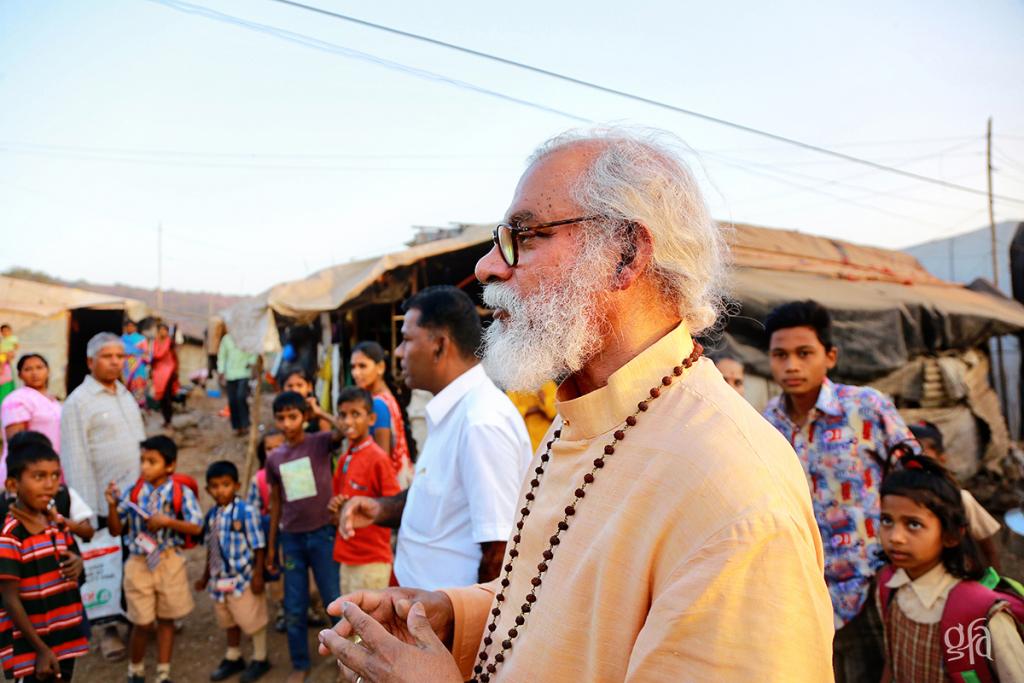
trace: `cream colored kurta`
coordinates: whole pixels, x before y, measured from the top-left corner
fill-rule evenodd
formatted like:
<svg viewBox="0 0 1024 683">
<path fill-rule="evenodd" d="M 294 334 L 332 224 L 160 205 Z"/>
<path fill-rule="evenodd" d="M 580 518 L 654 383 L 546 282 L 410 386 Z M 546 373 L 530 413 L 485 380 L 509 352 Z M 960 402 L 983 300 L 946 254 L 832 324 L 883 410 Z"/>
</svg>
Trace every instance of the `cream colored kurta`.
<svg viewBox="0 0 1024 683">
<path fill-rule="evenodd" d="M 557 549 L 525 625 L 494 681 L 607 682 L 814 682 L 831 680 L 832 607 L 824 581 L 821 541 L 802 468 L 787 441 L 726 384 L 710 360 L 703 359 L 650 404 L 587 491 Z M 499 644 L 513 624 L 548 542 L 582 478 L 649 389 L 692 351 L 692 339 L 682 324 L 610 377 L 607 386 L 576 399 L 559 392 L 559 413 L 564 424 L 524 529 L 511 586 L 495 638 Z M 448 591 L 456 613 L 453 653 L 466 676 L 471 673 L 498 582 Z"/>
</svg>

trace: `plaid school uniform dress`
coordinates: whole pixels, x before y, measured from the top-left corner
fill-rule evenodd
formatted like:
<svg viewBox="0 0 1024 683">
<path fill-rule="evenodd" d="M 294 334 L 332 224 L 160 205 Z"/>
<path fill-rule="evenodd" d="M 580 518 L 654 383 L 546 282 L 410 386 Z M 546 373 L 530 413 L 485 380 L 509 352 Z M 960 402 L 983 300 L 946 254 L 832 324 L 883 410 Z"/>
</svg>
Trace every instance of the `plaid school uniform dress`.
<svg viewBox="0 0 1024 683">
<path fill-rule="evenodd" d="M 266 541 L 262 530 L 259 510 L 237 496 L 230 504 L 212 509 L 208 514 L 205 527 L 205 540 L 208 550 L 208 560 L 210 567 L 210 579 L 208 591 L 215 600 L 222 602 L 230 595 L 240 597 L 251 583 L 255 568 L 253 563 L 255 551 L 266 546 Z M 234 589 L 228 593 L 217 588 L 217 579 L 236 578 Z"/>
<path fill-rule="evenodd" d="M 155 531 L 148 531 L 145 518 L 130 503 L 131 489 L 123 493 L 117 509 L 122 523 L 127 525 L 129 541 L 129 552 L 133 555 L 145 556 L 152 570 L 158 562 L 160 555 L 164 550 L 181 547 L 184 543 L 183 539 L 176 531 L 166 528 Z M 147 482 L 143 483 L 135 505 L 150 515 L 160 513 L 172 518 L 176 517 L 173 505 L 173 480 L 169 479 L 162 486 L 156 487 Z M 195 495 L 188 487 L 182 486 L 181 512 L 180 517 L 184 521 L 198 525 L 203 525 L 203 514 Z M 139 542 L 139 537 L 142 532 L 152 537 L 158 547 L 151 554 Z"/>
</svg>

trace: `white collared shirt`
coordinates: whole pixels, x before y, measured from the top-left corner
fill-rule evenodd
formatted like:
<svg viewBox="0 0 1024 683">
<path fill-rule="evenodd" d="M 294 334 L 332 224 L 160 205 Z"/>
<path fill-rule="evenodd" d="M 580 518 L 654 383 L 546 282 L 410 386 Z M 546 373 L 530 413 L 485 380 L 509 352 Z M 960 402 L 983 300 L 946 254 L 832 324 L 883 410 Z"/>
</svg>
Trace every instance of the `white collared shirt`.
<svg viewBox="0 0 1024 683">
<path fill-rule="evenodd" d="M 146 437 L 140 411 L 134 398 L 119 381 L 115 383 L 115 392 L 111 393 L 88 374 L 83 383 L 70 394 L 64 404 L 61 419 L 61 461 L 67 486 L 77 490 L 85 504 L 99 514 L 105 515 L 107 508 L 103 493 L 110 481 L 115 481 L 122 491 L 134 484 L 140 474 L 140 442 Z"/>
<path fill-rule="evenodd" d="M 508 540 L 514 524 L 518 491 L 532 456 L 530 440 L 521 416 L 509 398 L 497 388 L 478 364 L 457 378 L 430 400 L 425 409 L 428 427 L 428 438 L 415 467 L 415 474 L 404 509 L 397 547 L 394 571 L 400 585 L 432 590 L 445 586 L 474 584 L 478 579 L 478 570 L 482 554 L 480 543 Z"/>
</svg>

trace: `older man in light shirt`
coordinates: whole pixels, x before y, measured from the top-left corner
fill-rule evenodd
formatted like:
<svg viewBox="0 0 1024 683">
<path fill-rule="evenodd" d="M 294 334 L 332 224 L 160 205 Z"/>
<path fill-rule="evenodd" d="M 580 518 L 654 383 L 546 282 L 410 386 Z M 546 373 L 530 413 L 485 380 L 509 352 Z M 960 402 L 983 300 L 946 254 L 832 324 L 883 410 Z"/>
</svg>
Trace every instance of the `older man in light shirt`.
<svg viewBox="0 0 1024 683">
<path fill-rule="evenodd" d="M 66 398 L 61 419 L 61 458 L 66 484 L 78 492 L 86 504 L 93 510 L 105 510 L 104 492 L 110 481 L 116 482 L 120 490 L 128 490 L 140 476 L 140 443 L 145 437 L 143 422 L 136 400 L 120 381 L 125 359 L 125 349 L 120 337 L 111 333 L 99 333 L 87 343 L 87 359 L 90 375 Z M 114 627 L 109 626 L 100 645 L 104 655 L 111 659 L 123 658 L 125 648 Z"/>
<path fill-rule="evenodd" d="M 801 466 L 791 446 L 729 386 L 691 337 L 715 324 L 727 259 L 723 235 L 708 213 L 690 172 L 664 137 L 616 130 L 566 134 L 539 149 L 519 183 L 505 221 L 494 229 L 495 246 L 476 266 L 486 302 L 496 313 L 485 339 L 484 366 L 499 385 L 513 389 L 533 389 L 550 377 L 562 378 L 557 397 L 558 416 L 521 489 L 516 522 L 498 581 L 437 592 L 400 588 L 343 596 L 330 610 L 345 617 L 334 630 L 320 632 L 321 652 L 337 657 L 347 681 L 492 682 L 541 680 L 551 682 L 831 682 L 832 609 L 823 576 L 822 545 Z M 359 646 L 345 639 L 354 632 L 363 638 Z"/>
</svg>

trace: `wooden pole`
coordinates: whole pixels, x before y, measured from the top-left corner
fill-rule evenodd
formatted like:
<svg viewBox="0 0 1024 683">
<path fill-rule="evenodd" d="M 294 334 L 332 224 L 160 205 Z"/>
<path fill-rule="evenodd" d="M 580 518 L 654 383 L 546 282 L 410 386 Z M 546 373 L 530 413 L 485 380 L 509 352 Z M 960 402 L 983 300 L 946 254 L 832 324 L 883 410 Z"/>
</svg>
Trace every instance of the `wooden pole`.
<svg viewBox="0 0 1024 683">
<path fill-rule="evenodd" d="M 243 485 L 247 486 L 253 476 L 259 435 L 259 427 L 261 420 L 263 373 L 263 355 L 259 354 L 256 363 L 256 370 L 257 380 L 250 417 L 251 421 L 245 463 Z"/>
<path fill-rule="evenodd" d="M 988 209 L 990 224 L 990 233 L 992 268 L 993 283 L 997 290 L 999 286 L 999 273 L 998 244 L 996 224 L 994 216 L 993 187 L 992 144 L 992 117 L 987 120 L 986 153 L 988 200 Z M 1007 391 L 1006 374 L 1002 340 L 1001 336 L 995 336 L 996 348 L 999 390 L 1002 410 L 1005 418 L 1008 398 Z"/>
</svg>

